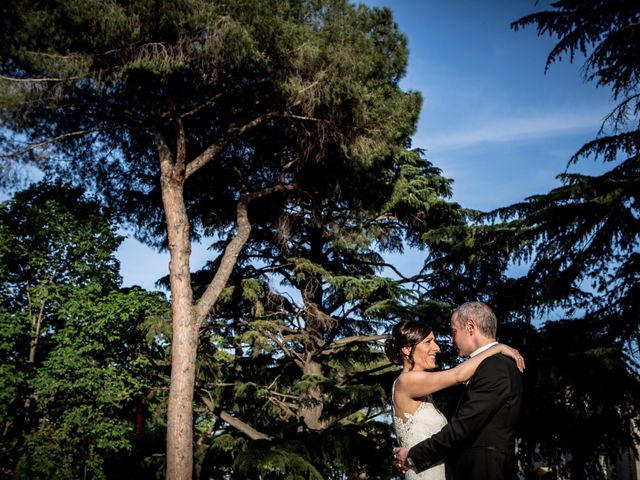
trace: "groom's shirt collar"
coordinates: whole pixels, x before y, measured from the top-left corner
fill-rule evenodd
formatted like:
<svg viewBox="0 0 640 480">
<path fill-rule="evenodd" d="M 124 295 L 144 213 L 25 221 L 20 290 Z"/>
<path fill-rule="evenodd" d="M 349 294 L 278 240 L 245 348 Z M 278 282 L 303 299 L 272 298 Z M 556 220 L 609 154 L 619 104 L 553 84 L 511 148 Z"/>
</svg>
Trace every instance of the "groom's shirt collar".
<svg viewBox="0 0 640 480">
<path fill-rule="evenodd" d="M 471 352 L 470 357 L 473 357 L 488 349 L 494 345 L 498 344 L 497 340 L 487 344 L 479 348 L 472 353 Z"/>
</svg>

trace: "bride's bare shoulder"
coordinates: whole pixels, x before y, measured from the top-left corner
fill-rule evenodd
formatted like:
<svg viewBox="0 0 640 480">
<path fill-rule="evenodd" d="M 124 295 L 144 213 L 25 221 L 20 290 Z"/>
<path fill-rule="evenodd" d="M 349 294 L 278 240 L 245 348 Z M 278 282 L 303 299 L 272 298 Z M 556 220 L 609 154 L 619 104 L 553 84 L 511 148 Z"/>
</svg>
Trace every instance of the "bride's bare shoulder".
<svg viewBox="0 0 640 480">
<path fill-rule="evenodd" d="M 404 372 L 399 375 L 396 380 L 396 388 L 402 388 L 413 385 L 417 382 L 422 382 L 431 374 L 426 371 L 407 371 L 409 372 Z"/>
</svg>

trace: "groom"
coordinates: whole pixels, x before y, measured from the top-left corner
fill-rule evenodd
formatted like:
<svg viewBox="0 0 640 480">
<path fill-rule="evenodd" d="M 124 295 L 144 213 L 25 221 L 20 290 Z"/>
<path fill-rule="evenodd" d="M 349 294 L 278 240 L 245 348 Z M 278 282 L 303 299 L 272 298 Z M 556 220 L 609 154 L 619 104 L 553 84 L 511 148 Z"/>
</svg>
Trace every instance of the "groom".
<svg viewBox="0 0 640 480">
<path fill-rule="evenodd" d="M 404 448 L 395 449 L 396 467 L 403 472 L 410 468 L 419 472 L 447 457 L 453 461 L 454 480 L 499 480 L 515 478 L 514 452 L 515 428 L 521 405 L 522 389 L 520 374 L 513 360 L 503 355 L 495 355 L 484 360 L 468 383 L 452 419 L 440 432 L 408 449 Z M 451 319 L 451 336 L 460 356 L 474 356 L 496 343 L 497 320 L 492 310 L 483 302 L 468 302 L 455 309 Z"/>
</svg>

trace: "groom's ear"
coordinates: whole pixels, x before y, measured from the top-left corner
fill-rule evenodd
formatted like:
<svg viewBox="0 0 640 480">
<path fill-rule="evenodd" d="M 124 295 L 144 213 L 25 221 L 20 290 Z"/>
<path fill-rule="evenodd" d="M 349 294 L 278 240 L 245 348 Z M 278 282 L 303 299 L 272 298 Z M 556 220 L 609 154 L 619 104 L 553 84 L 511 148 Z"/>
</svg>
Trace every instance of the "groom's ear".
<svg viewBox="0 0 640 480">
<path fill-rule="evenodd" d="M 465 330 L 470 334 L 468 335 L 473 335 L 473 333 L 477 330 L 477 326 L 474 320 L 471 319 L 467 319 L 465 325 Z"/>
</svg>

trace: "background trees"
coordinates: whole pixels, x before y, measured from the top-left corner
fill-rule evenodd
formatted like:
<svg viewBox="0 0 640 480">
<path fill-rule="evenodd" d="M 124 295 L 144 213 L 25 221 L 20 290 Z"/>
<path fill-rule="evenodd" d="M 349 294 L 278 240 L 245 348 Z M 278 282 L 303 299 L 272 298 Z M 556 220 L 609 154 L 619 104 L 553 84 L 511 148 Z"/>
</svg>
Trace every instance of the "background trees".
<svg viewBox="0 0 640 480">
<path fill-rule="evenodd" d="M 640 164 L 640 60 L 636 51 L 640 41 L 638 23 L 640 12 L 634 2 L 601 2 L 595 6 L 589 2 L 561 2 L 554 3 L 554 10 L 525 17 L 514 23 L 514 29 L 536 24 L 539 34 L 555 34 L 560 41 L 548 56 L 547 67 L 564 55 L 573 60 L 576 55 L 584 55 L 584 78 L 611 89 L 615 105 L 602 127 L 599 136 L 581 147 L 568 162 L 575 163 L 589 158 L 614 165 L 609 171 L 597 177 L 564 174 L 559 177 L 564 185 L 549 192 L 503 210 L 499 214 L 524 219 L 518 227 L 535 248 L 527 251 L 535 260 L 529 275 L 532 292 L 536 292 L 540 303 L 549 306 L 566 305 L 585 310 L 600 320 L 600 328 L 608 333 L 610 340 L 622 340 L 636 356 L 639 348 L 638 304 L 631 299 L 637 297 L 638 279 L 638 188 Z"/>
<path fill-rule="evenodd" d="M 106 478 L 115 472 L 119 478 L 139 471 L 140 455 L 133 452 L 136 441 L 144 435 L 142 417 L 136 431 L 137 416 L 153 411 L 154 398 L 161 398 L 158 381 L 165 355 L 145 338 L 145 321 L 168 321 L 168 308 L 162 296 L 137 289 L 119 290 L 120 277 L 114 253 L 121 239 L 97 203 L 84 197 L 82 190 L 59 184 L 40 183 L 18 193 L 0 206 L 0 221 L 3 249 L 1 257 L 2 289 L 0 300 L 0 339 L 2 400 L 0 450 L 4 478 L 81 478 L 88 475 L 94 478 Z M 147 417 L 147 428 L 154 429 L 154 423 Z"/>
<path fill-rule="evenodd" d="M 569 162 L 592 158 L 614 165 L 609 171 L 599 176 L 561 174 L 563 186 L 497 213 L 511 220 L 518 232 L 516 239 L 525 245 L 518 253 L 533 260 L 525 281 L 532 307 L 543 310 L 564 306 L 578 318 L 569 323 L 549 324 L 543 329 L 544 339 L 553 336 L 565 339 L 560 348 L 568 351 L 557 360 L 566 365 L 568 371 L 559 377 L 551 376 L 551 383 L 559 381 L 560 401 L 566 401 L 570 415 L 565 424 L 572 425 L 577 436 L 563 444 L 572 435 L 549 430 L 544 433 L 527 430 L 530 440 L 537 439 L 545 455 L 556 457 L 558 451 L 569 451 L 574 456 L 568 464 L 574 477 L 597 476 L 602 469 L 598 454 L 614 459 L 621 445 L 637 444 L 640 413 L 636 400 L 639 391 L 638 362 L 640 331 L 638 294 L 639 276 L 638 249 L 640 232 L 638 194 L 640 183 L 640 56 L 640 11 L 634 2 L 558 2 L 553 4 L 553 10 L 524 17 L 513 24 L 514 29 L 534 24 L 540 34 L 548 33 L 558 36 L 558 43 L 548 56 L 547 67 L 566 56 L 572 60 L 580 54 L 585 58 L 583 70 L 586 80 L 611 88 L 615 105 L 602 127 L 599 136 L 579 149 Z M 584 384 L 573 367 L 576 356 L 581 362 L 580 371 L 588 370 L 593 376 Z M 599 431 L 597 435 L 582 435 L 578 432 Z M 615 432 L 608 429 L 613 424 L 620 426 Z"/>
</svg>

